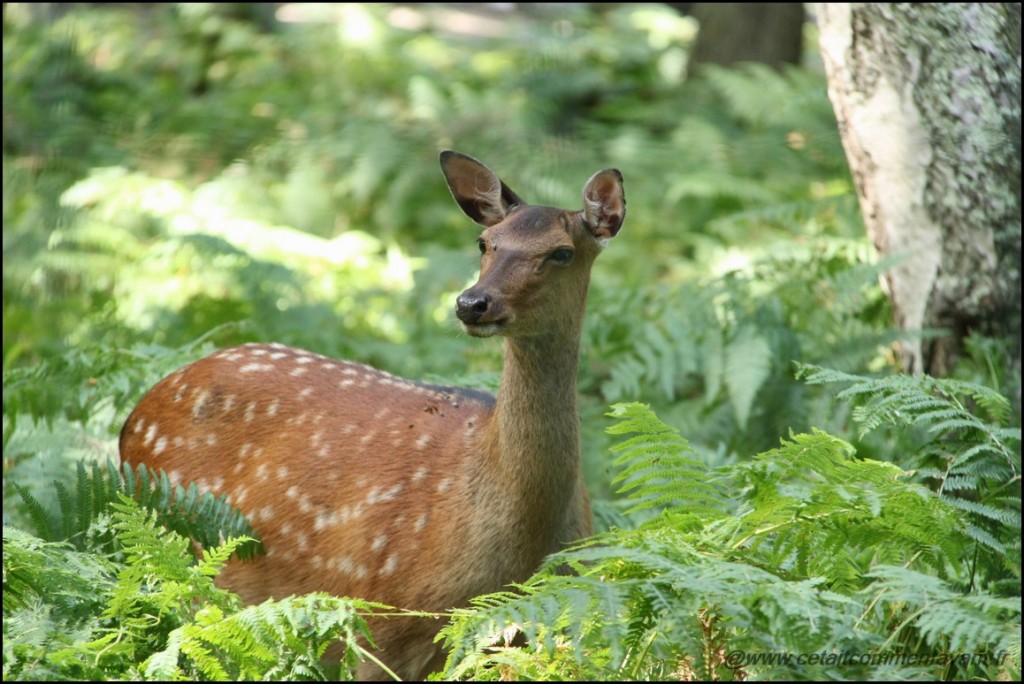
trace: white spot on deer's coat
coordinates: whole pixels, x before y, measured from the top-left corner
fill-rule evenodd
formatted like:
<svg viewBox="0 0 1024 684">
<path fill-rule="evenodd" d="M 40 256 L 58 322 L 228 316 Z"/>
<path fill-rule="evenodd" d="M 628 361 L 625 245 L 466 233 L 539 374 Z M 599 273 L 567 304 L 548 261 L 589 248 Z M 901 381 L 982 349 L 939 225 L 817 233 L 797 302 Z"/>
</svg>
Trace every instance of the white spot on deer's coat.
<svg viewBox="0 0 1024 684">
<path fill-rule="evenodd" d="M 371 545 L 371 549 L 375 552 L 380 552 L 386 545 L 389 537 L 385 534 L 378 534 L 374 539 Z"/>
<path fill-rule="evenodd" d="M 300 376 L 308 372 L 309 369 L 299 366 L 295 368 L 290 372 L 290 376 L 296 377 Z"/>
<path fill-rule="evenodd" d="M 379 573 L 382 576 L 387 576 L 392 574 L 396 571 L 398 564 L 398 558 L 397 554 L 393 554 L 388 557 Z"/>
<path fill-rule="evenodd" d="M 314 524 L 314 529 L 318 531 L 323 529 L 326 527 L 336 525 L 339 521 L 339 515 L 333 512 L 325 512 L 327 511 L 317 514 Z"/>
<path fill-rule="evenodd" d="M 416 471 L 413 475 L 411 479 L 412 483 L 417 483 L 424 479 L 428 472 L 426 468 L 421 466 Z"/>
<path fill-rule="evenodd" d="M 367 496 L 366 502 L 370 504 L 382 503 L 394 500 L 401 492 L 404 488 L 404 484 L 398 483 L 383 491 L 378 487 L 373 487 Z"/>
<path fill-rule="evenodd" d="M 357 518 L 363 514 L 364 510 L 363 502 L 350 507 L 351 506 L 346 505 L 341 508 L 338 513 L 340 520 L 344 523 Z"/>
<path fill-rule="evenodd" d="M 364 578 L 368 573 L 366 568 L 364 565 L 357 563 L 349 557 L 345 556 L 340 556 L 334 561 L 339 571 L 356 576 L 358 578 Z"/>
<path fill-rule="evenodd" d="M 166 449 L 167 445 L 167 438 L 162 436 L 156 440 L 153 451 L 154 455 L 157 455 L 161 453 Z"/>
<path fill-rule="evenodd" d="M 275 398 L 268 408 L 267 411 L 267 416 L 272 417 L 277 414 L 280 404 L 280 400 Z"/>
<path fill-rule="evenodd" d="M 306 387 L 300 391 L 299 395 L 298 395 L 300 399 L 305 399 L 312 395 L 313 391 L 314 391 L 312 387 Z"/>
<path fill-rule="evenodd" d="M 154 422 L 154 424 L 150 425 L 146 432 L 144 440 L 144 446 L 149 446 L 156 436 L 157 432 L 157 426 Z"/>
<path fill-rule="evenodd" d="M 134 424 L 132 431 L 135 434 L 139 433 L 143 428 L 145 424 L 145 420 L 140 417 Z"/>
<path fill-rule="evenodd" d="M 428 515 L 426 512 L 419 516 L 419 517 L 414 524 L 413 528 L 414 532 L 421 532 L 425 527 L 427 523 L 428 519 Z"/>
<path fill-rule="evenodd" d="M 240 368 L 240 372 L 266 372 L 274 369 L 273 364 L 263 363 L 257 363 L 253 362 L 245 365 Z"/>
<path fill-rule="evenodd" d="M 228 395 L 224 398 L 222 408 L 223 411 L 226 412 L 230 411 L 233 407 L 235 403 L 236 399 L 236 395 Z"/>
<path fill-rule="evenodd" d="M 446 477 L 440 481 L 437 486 L 437 493 L 443 493 L 451 487 L 452 483 L 452 477 Z"/>
<path fill-rule="evenodd" d="M 252 422 L 255 418 L 257 402 L 253 401 L 248 404 L 245 413 L 245 418 L 246 422 Z"/>
<path fill-rule="evenodd" d="M 209 397 L 210 392 L 204 389 L 198 392 L 192 408 L 192 413 L 193 417 L 199 417 Z"/>
<path fill-rule="evenodd" d="M 417 450 L 421 450 L 425 449 L 431 440 L 431 436 L 428 434 L 423 434 L 417 439 L 415 443 L 415 447 Z"/>
</svg>

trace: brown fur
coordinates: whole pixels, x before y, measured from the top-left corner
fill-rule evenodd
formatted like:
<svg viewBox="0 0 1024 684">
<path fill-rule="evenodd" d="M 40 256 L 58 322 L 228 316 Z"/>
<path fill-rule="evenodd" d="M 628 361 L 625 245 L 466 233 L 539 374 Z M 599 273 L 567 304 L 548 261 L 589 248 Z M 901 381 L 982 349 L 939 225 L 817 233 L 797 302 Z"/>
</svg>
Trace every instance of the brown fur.
<svg viewBox="0 0 1024 684">
<path fill-rule="evenodd" d="M 203 490 L 227 493 L 262 536 L 268 554 L 253 562 L 231 562 L 218 581 L 251 602 L 315 591 L 361 597 L 415 610 L 440 612 L 467 604 L 469 598 L 526 579 L 547 555 L 591 533 L 590 507 L 580 470 L 579 424 L 575 393 L 578 348 L 590 268 L 603 243 L 618 231 L 626 208 L 619 173 L 610 169 L 594 175 L 585 188 L 583 212 L 527 206 L 485 166 L 463 154 L 443 152 L 441 165 L 456 200 L 469 216 L 485 226 L 480 280 L 459 298 L 457 312 L 471 336 L 505 335 L 505 362 L 498 396 L 412 382 L 363 366 L 279 345 L 252 344 L 220 351 L 164 378 L 141 400 L 121 431 L 120 449 L 123 461 L 166 470 L 173 481 L 196 481 Z M 404 679 L 422 678 L 443 661 L 433 638 L 441 624 L 428 618 L 372 619 L 371 627 L 385 663 Z M 385 676 L 375 665 L 365 664 L 358 674 L 365 679 Z M 573 250 L 569 263 L 556 262 L 551 254 L 560 248 Z"/>
</svg>

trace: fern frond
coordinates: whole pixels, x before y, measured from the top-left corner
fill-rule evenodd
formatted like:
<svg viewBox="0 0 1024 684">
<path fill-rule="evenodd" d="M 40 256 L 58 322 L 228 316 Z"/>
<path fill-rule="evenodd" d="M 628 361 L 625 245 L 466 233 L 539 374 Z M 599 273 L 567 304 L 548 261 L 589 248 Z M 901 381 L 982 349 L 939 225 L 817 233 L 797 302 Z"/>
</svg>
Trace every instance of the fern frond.
<svg viewBox="0 0 1024 684">
<path fill-rule="evenodd" d="M 622 469 L 611 482 L 620 485 L 620 493 L 627 494 L 634 503 L 627 513 L 665 507 L 685 508 L 689 513 L 710 516 L 721 515 L 724 507 L 720 494 L 710 482 L 709 473 L 703 463 L 687 455 L 694 452 L 676 430 L 662 423 L 645 404 L 615 404 L 607 415 L 621 420 L 605 429 L 610 435 L 636 435 L 613 447 L 611 451 L 620 453 L 614 464 Z"/>
<path fill-rule="evenodd" d="M 1004 440 L 1020 442 L 1020 430 L 1004 430 L 1000 424 L 1009 412 L 1009 401 L 996 391 L 979 385 L 951 379 L 897 375 L 879 378 L 871 378 L 799 363 L 797 375 L 809 384 L 849 383 L 847 387 L 837 394 L 838 398 L 852 400 L 857 406 L 856 418 L 861 424 L 861 436 L 883 424 L 905 425 L 915 423 L 934 433 L 939 434 L 956 429 L 975 429 L 1002 446 L 1000 450 L 1009 456 L 1012 451 L 1003 444 Z M 968 397 L 989 412 L 994 424 L 984 422 L 966 409 L 960 397 Z"/>
<path fill-rule="evenodd" d="M 878 566 L 867 575 L 873 582 L 864 589 L 864 594 L 899 609 L 894 615 L 899 621 L 889 638 L 890 643 L 898 638 L 903 630 L 913 628 L 930 645 L 940 647 L 950 653 L 994 653 L 1007 650 L 1020 641 L 1020 621 L 1021 605 L 1019 599 L 999 598 L 984 594 L 964 594 L 955 590 L 940 578 L 897 566 Z"/>
<path fill-rule="evenodd" d="M 725 350 L 726 356 L 724 372 L 724 378 L 740 429 L 745 428 L 757 392 L 768 378 L 772 368 L 772 350 L 765 339 L 747 325 L 741 329 L 728 344 Z"/>
<path fill-rule="evenodd" d="M 985 550 L 1019 566 L 1019 562 L 1009 558 L 1014 540 L 1020 536 L 1020 494 L 1005 500 L 999 493 L 1020 486 L 1020 429 L 998 424 L 1009 416 L 1009 401 L 995 390 L 955 379 L 897 375 L 881 378 L 863 377 L 804 364 L 798 372 L 810 384 L 841 383 L 847 385 L 837 396 L 855 403 L 854 418 L 859 422 L 861 436 L 884 425 L 909 426 L 926 431 L 929 440 L 900 457 L 924 479 L 938 482 L 937 491 L 951 506 L 967 514 L 965 533 Z M 985 420 L 971 409 L 978 408 L 988 416 Z"/>
<path fill-rule="evenodd" d="M 1020 512 L 997 507 L 963 498 L 947 498 L 948 503 L 952 506 L 1006 526 L 1013 529 L 1020 530 L 1021 526 Z"/>
<path fill-rule="evenodd" d="M 953 584 L 971 585 L 976 547 L 1012 549 L 984 527 L 965 520 L 969 516 L 1006 529 L 1013 503 L 990 497 L 977 507 L 951 505 L 892 463 L 858 457 L 852 444 L 822 431 L 794 435 L 746 464 L 730 466 L 710 477 L 681 437 L 640 404 L 614 406 L 618 476 L 618 482 L 630 503 L 651 515 L 635 529 L 614 529 L 548 559 L 540 573 L 523 585 L 473 600 L 471 608 L 456 612 L 441 636 L 451 648 L 445 676 L 488 677 L 543 673 L 557 662 L 573 672 L 584 653 L 588 678 L 664 678 L 688 672 L 709 678 L 725 675 L 722 649 L 800 653 L 846 651 L 882 654 L 892 646 L 877 635 L 895 631 L 905 636 L 902 648 L 923 625 L 934 631 L 942 620 L 947 626 L 916 647 L 923 654 L 949 651 L 947 644 L 982 648 L 980 639 L 967 639 L 967 629 L 992 636 L 1007 603 L 992 593 L 977 593 L 944 613 L 929 602 L 930 623 L 917 622 L 920 605 L 906 610 L 905 598 L 870 573 L 880 568 L 897 567 L 924 577 L 950 595 Z M 866 666 L 815 670 L 818 677 L 866 677 L 880 672 L 904 678 L 926 671 L 908 665 Z M 729 670 L 729 676 L 794 676 L 793 664 L 780 663 Z M 512 625 L 527 637 L 526 654 L 513 656 L 495 645 Z M 738 509 L 727 511 L 718 498 L 720 485 L 737 493 Z M 950 627 L 961 609 L 969 614 L 965 631 Z M 555 575 L 561 566 L 573 567 L 578 576 Z M 690 489 L 678 481 L 698 481 L 706 486 Z M 934 410 L 934 401 L 921 401 L 920 410 Z M 956 474 L 955 490 L 966 477 Z M 1005 588 L 1012 597 L 1020 587 Z"/>
<path fill-rule="evenodd" d="M 71 624 L 83 619 L 101 602 L 103 593 L 113 585 L 114 565 L 98 555 L 78 553 L 69 544 L 49 542 L 6 524 L 3 528 L 3 571 L 4 583 L 3 606 L 5 619 L 16 611 L 26 609 L 39 598 L 54 605 L 59 612 L 59 618 Z"/>
<path fill-rule="evenodd" d="M 68 540 L 81 550 L 90 544 L 108 546 L 112 537 L 101 535 L 90 538 L 92 523 L 124 494 L 132 495 L 141 505 L 156 510 L 160 524 L 195 540 L 204 548 L 213 548 L 226 538 L 248 537 L 252 540 L 237 546 L 236 553 L 241 558 L 246 559 L 262 553 L 262 546 L 243 514 L 228 503 L 225 495 L 201 494 L 193 483 L 187 487 L 173 486 L 165 473 L 151 471 L 141 464 L 135 469 L 125 463 L 120 470 L 110 458 L 105 464 L 93 463 L 87 468 L 83 462 L 78 463 L 74 487 L 70 488 L 59 482 L 54 483 L 59 505 L 59 513 L 51 515 L 24 489 L 15 484 L 38 535 L 49 540 Z"/>
<path fill-rule="evenodd" d="M 960 519 L 931 492 L 905 480 L 905 473 L 890 463 L 855 459 L 853 446 L 818 430 L 809 435 L 794 435 L 779 448 L 757 456 L 751 464 L 736 468 L 736 486 L 752 492 L 735 533 L 733 548 L 764 554 L 769 563 L 790 567 L 801 576 L 822 576 L 852 579 L 849 567 L 862 567 L 868 557 L 909 562 L 917 557 L 944 573 L 947 563 L 962 556 L 967 540 Z"/>
<path fill-rule="evenodd" d="M 27 489 L 14 482 L 14 486 L 20 497 L 36 534 L 43 539 L 53 541 L 60 537 L 58 530 L 54 528 L 54 522 L 51 516 L 36 498 L 27 490 Z"/>
<path fill-rule="evenodd" d="M 325 675 L 319 662 L 327 646 L 337 641 L 343 645 L 343 675 L 347 677 L 365 652 L 358 640 L 370 637 L 363 613 L 389 610 L 387 606 L 359 600 L 333 597 L 318 592 L 279 601 L 269 600 L 227 616 L 214 605 L 196 613 L 196 621 L 171 632 L 166 649 L 151 656 L 145 665 L 146 672 L 164 672 L 174 656 L 181 654 L 173 673 L 178 677 L 193 669 L 205 678 L 224 679 L 323 679 Z"/>
</svg>

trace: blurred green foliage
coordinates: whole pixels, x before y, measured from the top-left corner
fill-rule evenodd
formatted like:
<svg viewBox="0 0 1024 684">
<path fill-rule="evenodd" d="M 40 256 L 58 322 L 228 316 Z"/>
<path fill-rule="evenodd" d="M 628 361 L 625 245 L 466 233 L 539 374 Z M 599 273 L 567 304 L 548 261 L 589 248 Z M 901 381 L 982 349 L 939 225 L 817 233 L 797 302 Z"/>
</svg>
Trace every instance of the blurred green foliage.
<svg viewBox="0 0 1024 684">
<path fill-rule="evenodd" d="M 475 228 L 453 204 L 436 164 L 438 150 L 451 147 L 483 159 L 530 202 L 576 207 L 584 180 L 600 167 L 617 166 L 625 175 L 629 212 L 625 230 L 595 267 L 581 378 L 593 463 L 601 463 L 601 415 L 610 400 L 651 400 L 677 419 L 711 427 L 705 440 L 732 454 L 749 437 L 757 448 L 769 444 L 805 411 L 798 398 L 757 403 L 758 392 L 792 393 L 791 360 L 826 363 L 842 355 L 846 370 L 884 362 L 886 304 L 878 288 L 821 74 L 795 69 L 781 74 L 752 65 L 736 71 L 708 68 L 700 81 L 685 80 L 687 51 L 696 27 L 661 5 L 540 7 L 498 18 L 439 7 L 375 5 L 283 6 L 276 22 L 241 6 L 214 4 L 80 7 L 50 20 L 34 19 L 27 5 L 10 5 L 4 17 L 4 368 L 42 364 L 73 349 L 128 349 L 154 343 L 175 349 L 214 329 L 214 344 L 271 339 L 377 365 L 404 375 L 494 386 L 501 349 L 462 338 L 451 314 L 453 296 L 473 279 Z"/>
<path fill-rule="evenodd" d="M 795 380 L 796 363 L 883 377 L 894 369 L 889 305 L 878 285 L 879 264 L 865 235 L 822 74 L 813 69 L 703 68 L 698 79 L 685 76 L 696 25 L 662 4 L 571 4 L 500 6 L 356 4 L 278 5 L 229 4 L 4 5 L 3 203 L 4 522 L 29 526 L 13 485 L 19 484 L 53 513 L 59 507 L 47 482 L 74 479 L 74 461 L 115 456 L 117 431 L 141 394 L 165 373 L 218 347 L 251 340 L 277 341 L 368 363 L 408 377 L 494 389 L 500 366 L 500 343 L 467 339 L 451 316 L 454 296 L 475 279 L 477 230 L 452 201 L 436 162 L 440 149 L 456 149 L 485 161 L 524 199 L 574 209 L 588 176 L 611 165 L 623 171 L 629 210 L 624 228 L 594 268 L 579 373 L 586 470 L 600 527 L 623 521 L 611 489 L 606 410 L 611 402 L 644 401 L 703 454 L 709 467 L 725 467 L 776 447 L 780 436 L 824 430 L 854 445 L 860 455 L 907 467 L 908 436 L 880 430 L 860 435 L 833 388 Z M 1002 390 L 1009 381 L 990 340 L 974 337 L 956 377 Z M 937 466 L 929 461 L 917 480 L 928 484 Z"/>
</svg>

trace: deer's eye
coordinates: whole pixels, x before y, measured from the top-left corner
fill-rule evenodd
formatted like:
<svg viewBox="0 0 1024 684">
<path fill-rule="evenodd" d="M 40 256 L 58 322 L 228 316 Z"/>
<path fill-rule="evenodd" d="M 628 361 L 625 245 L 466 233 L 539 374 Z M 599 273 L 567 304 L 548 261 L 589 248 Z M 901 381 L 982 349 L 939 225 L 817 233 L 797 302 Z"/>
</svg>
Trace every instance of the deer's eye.
<svg viewBox="0 0 1024 684">
<path fill-rule="evenodd" d="M 569 248 L 557 248 L 549 254 L 548 259 L 558 264 L 564 265 L 570 263 L 574 256 L 574 251 Z"/>
<path fill-rule="evenodd" d="M 486 244 L 483 238 L 482 237 L 477 239 L 477 242 L 480 253 L 483 254 L 486 252 Z"/>
</svg>

